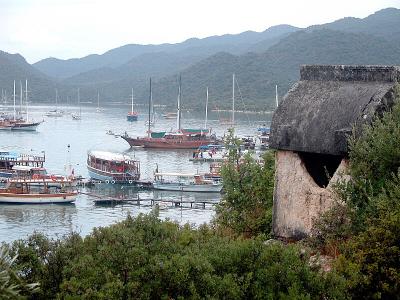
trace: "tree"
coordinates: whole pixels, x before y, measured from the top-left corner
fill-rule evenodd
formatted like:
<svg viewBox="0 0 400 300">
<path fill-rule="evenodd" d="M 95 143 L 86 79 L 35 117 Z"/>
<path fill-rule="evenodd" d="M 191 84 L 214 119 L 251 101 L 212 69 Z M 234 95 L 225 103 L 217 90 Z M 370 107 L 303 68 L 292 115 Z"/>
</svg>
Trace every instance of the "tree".
<svg viewBox="0 0 400 300">
<path fill-rule="evenodd" d="M 230 131 L 226 140 L 226 146 L 229 150 L 229 161 L 222 166 L 223 189 L 224 193 L 220 203 L 216 206 L 216 216 L 214 223 L 218 228 L 226 233 L 237 235 L 243 235 L 248 237 L 260 234 L 270 235 L 271 230 L 274 181 L 274 152 L 270 151 L 264 154 L 261 161 L 257 161 L 249 155 L 240 158 L 240 142 L 234 138 L 234 132 Z"/>
<path fill-rule="evenodd" d="M 11 257 L 7 246 L 3 245 L 0 248 L 0 299 L 25 299 L 25 294 L 34 292 L 38 290 L 38 284 L 36 283 L 27 284 L 18 276 L 16 271 L 14 267 L 14 263 L 17 257 L 18 256 Z"/>
</svg>

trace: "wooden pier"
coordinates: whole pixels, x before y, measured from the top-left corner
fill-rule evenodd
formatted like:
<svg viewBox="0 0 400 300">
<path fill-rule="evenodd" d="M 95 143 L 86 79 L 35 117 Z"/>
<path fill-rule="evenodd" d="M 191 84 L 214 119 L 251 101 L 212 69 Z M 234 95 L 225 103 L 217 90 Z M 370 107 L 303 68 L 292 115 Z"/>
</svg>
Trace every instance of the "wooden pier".
<svg viewBox="0 0 400 300">
<path fill-rule="evenodd" d="M 95 204 L 100 205 L 108 205 L 127 204 L 140 206 L 141 205 L 148 204 L 152 206 L 158 205 L 163 208 L 171 207 L 192 208 L 199 208 L 206 209 L 206 206 L 213 206 L 219 203 L 218 201 L 214 200 L 183 200 L 182 198 L 176 199 L 165 199 L 143 198 L 138 197 L 136 198 L 115 198 L 102 196 L 89 193 L 80 192 L 80 193 L 97 199 L 93 200 Z"/>
</svg>

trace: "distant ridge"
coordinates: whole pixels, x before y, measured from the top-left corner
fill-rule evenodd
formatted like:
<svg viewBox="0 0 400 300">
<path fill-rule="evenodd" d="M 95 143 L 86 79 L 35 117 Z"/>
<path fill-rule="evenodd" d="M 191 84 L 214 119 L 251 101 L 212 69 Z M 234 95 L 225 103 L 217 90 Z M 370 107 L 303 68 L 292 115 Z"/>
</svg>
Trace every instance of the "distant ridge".
<svg viewBox="0 0 400 300">
<path fill-rule="evenodd" d="M 279 40 L 279 36 L 298 30 L 298 28 L 288 25 L 278 25 L 270 28 L 262 32 L 247 31 L 239 34 L 228 34 L 220 36 L 213 36 L 201 39 L 193 38 L 187 40 L 181 43 L 175 44 L 145 45 L 129 44 L 108 51 L 101 55 L 94 54 L 81 58 L 77 58 L 65 60 L 50 58 L 45 59 L 33 64 L 37 69 L 50 76 L 57 78 L 66 78 L 96 69 L 107 67 L 115 68 L 120 66 L 139 56 L 146 54 L 153 54 L 158 55 L 163 52 L 172 55 L 191 56 L 199 58 L 205 58 L 218 52 L 225 51 L 235 54 L 240 54 L 248 51 L 251 45 L 255 44 L 267 39 L 275 39 L 275 43 Z"/>
<path fill-rule="evenodd" d="M 32 101 L 54 101 L 54 88 L 58 88 L 61 102 L 71 101 L 75 104 L 76 88 L 80 87 L 82 101 L 94 101 L 99 90 L 102 101 L 106 103 L 121 102 L 128 103 L 131 87 L 135 88 L 135 96 L 137 103 L 147 103 L 148 95 L 148 77 L 153 77 L 153 96 L 155 102 L 175 107 L 177 91 L 177 75 L 182 74 L 182 101 L 185 108 L 203 108 L 206 85 L 210 90 L 210 107 L 229 108 L 231 96 L 231 74 L 235 73 L 239 84 L 237 105 L 241 105 L 240 92 L 247 109 L 273 109 L 274 103 L 275 85 L 278 85 L 279 95 L 283 96 L 291 85 L 299 79 L 299 65 L 304 64 L 373 64 L 400 65 L 400 9 L 388 8 L 379 11 L 363 19 L 345 18 L 331 23 L 311 26 L 305 29 L 301 29 L 287 25 L 274 26 L 261 33 L 249 31 L 236 35 L 215 36 L 202 39 L 193 38 L 178 44 L 144 45 L 127 45 L 108 51 L 101 55 L 90 55 L 83 58 L 64 60 L 49 58 L 30 66 L 21 56 L 0 52 L 0 87 L 10 89 L 14 78 L 18 80 L 28 78 L 32 83 Z"/>
</svg>

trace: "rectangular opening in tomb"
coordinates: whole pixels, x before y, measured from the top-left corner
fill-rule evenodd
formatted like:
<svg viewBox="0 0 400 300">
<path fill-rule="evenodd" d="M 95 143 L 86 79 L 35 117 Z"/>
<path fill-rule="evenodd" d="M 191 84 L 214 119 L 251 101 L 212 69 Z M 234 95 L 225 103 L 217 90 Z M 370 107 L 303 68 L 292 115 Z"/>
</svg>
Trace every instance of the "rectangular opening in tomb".
<svg viewBox="0 0 400 300">
<path fill-rule="evenodd" d="M 330 180 L 336 171 L 339 166 L 341 162 L 343 157 L 341 156 L 326 154 L 311 153 L 303 152 L 298 152 L 298 154 L 304 164 L 305 168 L 318 186 L 324 188 L 328 186 Z"/>
</svg>

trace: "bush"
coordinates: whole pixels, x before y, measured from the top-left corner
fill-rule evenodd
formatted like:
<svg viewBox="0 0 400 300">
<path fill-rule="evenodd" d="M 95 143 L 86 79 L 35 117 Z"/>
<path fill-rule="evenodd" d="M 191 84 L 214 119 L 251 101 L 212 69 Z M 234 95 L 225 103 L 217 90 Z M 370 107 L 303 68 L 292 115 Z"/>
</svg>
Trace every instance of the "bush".
<svg viewBox="0 0 400 300">
<path fill-rule="evenodd" d="M 343 291 L 344 282 L 334 274 L 322 274 L 317 267 L 310 266 L 308 254 L 300 252 L 296 246 L 285 246 L 278 244 L 266 244 L 260 239 L 233 239 L 221 236 L 205 225 L 195 229 L 187 225 L 183 226 L 167 221 L 160 221 L 155 214 L 129 217 L 124 221 L 106 228 L 98 228 L 83 240 L 72 235 L 55 241 L 36 235 L 18 243 L 16 249 L 22 249 L 25 253 L 19 262 L 19 266 L 25 266 L 24 279 L 37 280 L 47 288 L 40 294 L 33 295 L 32 299 L 199 299 L 207 298 L 216 299 L 286 299 L 290 298 L 303 299 L 341 299 L 346 297 Z M 59 276 L 53 278 L 56 268 Z M 38 269 L 32 270 L 35 265 Z M 28 257 L 32 258 L 29 263 Z"/>
<path fill-rule="evenodd" d="M 216 208 L 216 217 L 214 222 L 221 231 L 235 235 L 242 235 L 248 237 L 263 234 L 267 236 L 270 234 L 272 227 L 272 213 L 274 182 L 274 174 L 275 170 L 274 165 L 274 154 L 272 151 L 264 154 L 262 158 L 262 163 L 258 162 L 249 156 L 245 156 L 243 161 L 237 164 L 233 161 L 225 164 L 222 169 L 222 173 L 224 192 L 223 198 Z"/>
</svg>

